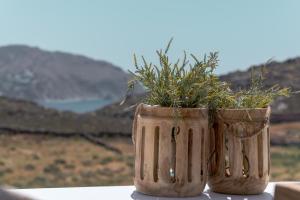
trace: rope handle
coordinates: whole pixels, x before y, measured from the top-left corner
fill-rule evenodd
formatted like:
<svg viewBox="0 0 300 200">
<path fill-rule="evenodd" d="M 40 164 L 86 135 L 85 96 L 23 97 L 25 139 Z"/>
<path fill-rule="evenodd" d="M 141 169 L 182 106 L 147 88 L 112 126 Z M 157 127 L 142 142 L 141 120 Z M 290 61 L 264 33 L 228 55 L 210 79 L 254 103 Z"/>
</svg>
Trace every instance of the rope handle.
<svg viewBox="0 0 300 200">
<path fill-rule="evenodd" d="M 246 127 L 248 125 L 246 124 L 261 123 L 259 126 L 260 127 L 259 130 L 253 131 L 253 133 L 244 135 L 236 134 L 236 132 L 234 132 L 234 136 L 241 139 L 246 139 L 254 136 L 259 134 L 265 127 L 269 122 L 269 112 L 270 112 L 269 110 L 264 119 L 265 120 L 259 121 L 253 121 L 249 113 L 247 112 L 249 119 L 250 120 L 244 121 L 240 120 L 242 119 L 230 120 L 226 120 L 220 115 L 218 115 L 218 117 L 222 123 L 223 123 L 227 126 L 231 125 L 235 127 L 238 127 L 238 125 L 243 125 L 243 127 Z"/>
<path fill-rule="evenodd" d="M 241 122 L 241 121 L 234 123 L 230 123 L 235 127 L 239 126 L 237 125 L 242 125 L 243 127 L 243 131 L 235 131 L 233 132 L 233 136 L 241 139 L 247 139 L 256 136 L 261 133 L 268 123 L 269 122 L 269 118 L 267 116 L 264 121 L 260 122 L 250 122 L 252 121 L 245 122 Z M 245 127 L 250 124 L 252 124 L 254 123 L 260 123 L 259 128 L 253 130 L 252 133 L 244 134 L 245 132 Z M 254 125 L 250 125 L 252 126 Z"/>
</svg>

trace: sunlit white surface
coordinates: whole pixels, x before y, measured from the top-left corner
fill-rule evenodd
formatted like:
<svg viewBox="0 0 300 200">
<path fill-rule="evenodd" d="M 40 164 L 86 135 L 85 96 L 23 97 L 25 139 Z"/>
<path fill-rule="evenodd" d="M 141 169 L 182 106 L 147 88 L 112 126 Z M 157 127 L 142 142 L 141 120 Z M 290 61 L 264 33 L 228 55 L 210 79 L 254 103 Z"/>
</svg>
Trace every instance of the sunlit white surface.
<svg viewBox="0 0 300 200">
<path fill-rule="evenodd" d="M 22 194 L 37 200 L 103 200 L 109 199 L 116 200 L 156 200 L 179 199 L 184 199 L 182 198 L 170 198 L 149 196 L 136 192 L 134 186 L 113 186 L 111 187 L 82 187 L 60 188 L 52 188 L 30 189 L 17 189 L 12 191 L 17 193 Z M 209 191 L 207 185 L 203 194 L 199 196 L 190 198 L 183 198 L 190 200 L 273 200 L 274 189 L 275 183 L 269 183 L 269 184 L 264 193 L 260 195 L 250 195 L 246 196 L 234 195 L 228 195 L 220 194 Z"/>
</svg>

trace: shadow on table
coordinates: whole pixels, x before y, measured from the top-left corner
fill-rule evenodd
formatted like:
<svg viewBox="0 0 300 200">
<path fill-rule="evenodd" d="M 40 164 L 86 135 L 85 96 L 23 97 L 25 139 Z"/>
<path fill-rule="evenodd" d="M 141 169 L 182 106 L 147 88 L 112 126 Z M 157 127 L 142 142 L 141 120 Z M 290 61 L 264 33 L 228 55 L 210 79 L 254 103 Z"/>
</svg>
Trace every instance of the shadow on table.
<svg viewBox="0 0 300 200">
<path fill-rule="evenodd" d="M 202 195 L 194 197 L 182 198 L 173 198 L 163 197 L 151 196 L 140 193 L 136 191 L 134 191 L 131 196 L 132 199 L 135 200 L 164 200 L 175 199 L 179 199 L 196 200 L 210 200 L 210 198 L 205 195 L 207 194 L 203 193 Z"/>
<path fill-rule="evenodd" d="M 269 193 L 265 192 L 261 194 L 257 195 L 232 195 L 217 193 L 213 192 L 209 190 L 205 191 L 204 194 L 206 194 L 209 199 L 214 200 L 273 200 L 273 196 Z"/>
<path fill-rule="evenodd" d="M 194 197 L 182 198 L 171 198 L 163 197 L 151 196 L 140 193 L 136 191 L 133 192 L 131 196 L 132 199 L 135 200 L 162 200 L 177 199 L 196 200 L 272 200 L 273 198 L 271 194 L 265 192 L 265 193 L 258 195 L 247 195 L 243 196 L 239 195 L 230 195 L 215 193 L 209 190 L 207 191 L 205 191 L 202 195 Z"/>
</svg>

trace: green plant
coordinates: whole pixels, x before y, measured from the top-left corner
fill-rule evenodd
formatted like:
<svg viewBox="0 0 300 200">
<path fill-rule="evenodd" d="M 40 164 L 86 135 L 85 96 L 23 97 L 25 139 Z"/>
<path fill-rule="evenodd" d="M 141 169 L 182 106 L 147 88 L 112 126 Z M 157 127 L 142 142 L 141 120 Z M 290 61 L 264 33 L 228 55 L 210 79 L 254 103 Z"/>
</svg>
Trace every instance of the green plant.
<svg viewBox="0 0 300 200">
<path fill-rule="evenodd" d="M 278 96 L 289 96 L 290 92 L 290 88 L 280 88 L 278 84 L 266 89 L 263 84 L 264 79 L 264 67 L 262 67 L 260 73 L 255 73 L 252 67 L 250 89 L 244 89 L 234 92 L 230 89 L 230 85 L 225 82 L 221 82 L 214 73 L 214 71 L 218 64 L 218 52 L 213 52 L 206 56 L 201 60 L 192 54 L 190 54 L 191 61 L 188 59 L 185 51 L 182 59 L 178 59 L 175 63 L 170 62 L 168 54 L 172 41 L 171 38 L 165 50 L 156 51 L 158 56 L 159 66 L 147 61 L 142 55 L 142 64 L 138 64 L 136 54 L 134 57 L 135 72 L 130 72 L 134 78 L 128 84 L 128 91 L 132 90 L 137 82 L 143 85 L 147 92 L 145 103 L 152 105 L 159 105 L 164 107 L 187 108 L 203 107 L 208 106 L 211 111 L 220 108 L 264 108 L 271 104 Z"/>
<path fill-rule="evenodd" d="M 191 60 L 189 60 L 185 51 L 182 59 L 178 59 L 175 63 L 170 62 L 168 53 L 172 40 L 171 38 L 165 50 L 156 51 L 158 56 L 159 66 L 152 63 L 148 63 L 142 55 L 142 64 L 138 64 L 136 56 L 134 54 L 134 64 L 136 69 L 134 73 L 130 72 L 134 78 L 129 83 L 129 89 L 131 90 L 137 82 L 141 83 L 145 88 L 148 94 L 145 100 L 146 103 L 152 105 L 159 105 L 164 107 L 187 108 L 191 108 L 207 106 L 208 102 L 207 96 L 209 91 L 211 80 L 214 76 L 213 72 L 218 64 L 218 56 L 217 52 L 210 53 L 209 56 L 206 56 L 201 60 L 192 54 L 190 56 Z"/>
<path fill-rule="evenodd" d="M 260 73 L 255 72 L 252 67 L 250 85 L 249 89 L 242 89 L 238 91 L 234 92 L 230 89 L 229 84 L 220 81 L 216 79 L 211 85 L 208 97 L 209 107 L 213 110 L 220 108 L 264 108 L 270 105 L 277 97 L 281 96 L 285 96 L 285 97 L 289 96 L 291 92 L 289 88 L 282 88 L 277 84 L 269 88 L 265 88 L 263 83 L 265 79 L 264 74 L 264 67 L 262 67 Z"/>
<path fill-rule="evenodd" d="M 277 97 L 282 96 L 288 97 L 290 94 L 290 89 L 288 88 L 282 88 L 278 85 L 277 84 L 269 88 L 264 88 L 264 86 L 263 82 L 265 78 L 264 75 L 264 68 L 262 67 L 260 73 L 255 73 L 253 68 L 252 67 L 251 76 L 251 81 L 250 88 L 247 90 L 242 90 L 236 94 L 237 102 L 237 103 L 236 107 L 241 108 L 264 108 L 270 105 Z"/>
<path fill-rule="evenodd" d="M 236 103 L 236 98 L 235 94 L 230 88 L 228 83 L 226 82 L 222 82 L 215 76 L 213 76 L 210 81 L 210 85 L 207 97 L 207 99 L 210 110 L 214 110 L 218 108 L 228 108 L 235 107 Z"/>
</svg>

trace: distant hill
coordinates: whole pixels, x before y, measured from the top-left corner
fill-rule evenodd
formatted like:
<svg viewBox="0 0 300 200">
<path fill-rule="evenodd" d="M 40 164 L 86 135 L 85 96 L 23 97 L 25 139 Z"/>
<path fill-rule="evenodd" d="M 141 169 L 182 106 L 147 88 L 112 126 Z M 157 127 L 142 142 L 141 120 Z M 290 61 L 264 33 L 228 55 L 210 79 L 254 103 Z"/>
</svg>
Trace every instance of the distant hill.
<svg viewBox="0 0 300 200">
<path fill-rule="evenodd" d="M 95 60 L 84 56 L 60 52 L 57 51 L 53 52 L 42 50 L 38 48 L 21 45 L 0 46 L 0 94 L 4 96 L 20 99 L 35 101 L 52 100 L 100 98 L 111 99 L 116 100 L 121 98 L 126 91 L 127 83 L 130 76 L 119 68 L 108 62 Z"/>
<path fill-rule="evenodd" d="M 270 87 L 276 84 L 278 84 L 283 87 L 290 87 L 294 91 L 300 91 L 300 57 L 292 59 L 289 59 L 283 62 L 277 62 L 273 61 L 265 66 L 266 72 L 265 86 Z M 275 101 L 272 106 L 273 119 L 275 122 L 286 121 L 291 121 L 300 120 L 300 94 L 295 94 L 288 98 L 280 98 Z M 252 66 L 255 70 L 259 70 L 263 65 L 251 66 L 247 71 L 237 71 L 229 73 L 230 74 L 220 76 L 220 79 L 224 81 L 228 81 L 233 89 L 243 88 L 248 87 L 250 83 L 251 71 Z"/>
<path fill-rule="evenodd" d="M 131 136 L 131 125 L 132 119 L 131 117 L 121 118 L 117 118 L 111 115 L 103 115 L 95 113 L 78 114 L 71 112 L 65 112 L 45 108 L 35 103 L 24 100 L 18 100 L 5 97 L 0 97 L 0 133 L 4 132 L 23 133 L 36 133 L 60 135 L 66 136 L 73 135 L 84 134 L 84 133 L 102 136 Z M 125 109 L 124 107 L 120 112 Z"/>
</svg>

